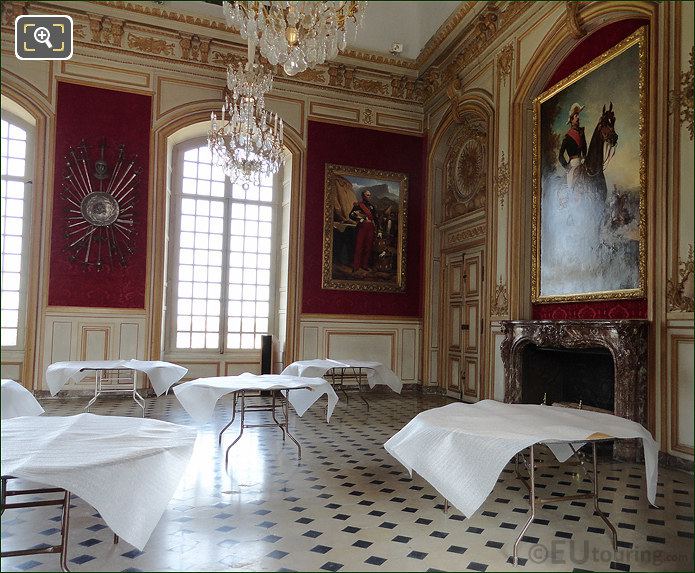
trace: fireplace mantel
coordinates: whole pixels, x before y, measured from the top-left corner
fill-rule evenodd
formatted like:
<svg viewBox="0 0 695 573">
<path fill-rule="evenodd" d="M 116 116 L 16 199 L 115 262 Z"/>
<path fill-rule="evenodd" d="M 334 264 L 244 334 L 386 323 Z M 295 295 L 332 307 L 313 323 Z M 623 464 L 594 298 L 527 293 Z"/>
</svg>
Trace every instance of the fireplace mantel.
<svg viewBox="0 0 695 573">
<path fill-rule="evenodd" d="M 505 375 L 505 402 L 515 403 L 521 401 L 523 349 L 530 344 L 543 347 L 574 349 L 604 347 L 612 354 L 615 376 L 614 399 L 614 414 L 647 426 L 647 367 L 649 322 L 645 320 L 620 320 L 535 320 L 501 321 L 502 330 L 505 336 L 501 346 L 501 351 Z"/>
</svg>

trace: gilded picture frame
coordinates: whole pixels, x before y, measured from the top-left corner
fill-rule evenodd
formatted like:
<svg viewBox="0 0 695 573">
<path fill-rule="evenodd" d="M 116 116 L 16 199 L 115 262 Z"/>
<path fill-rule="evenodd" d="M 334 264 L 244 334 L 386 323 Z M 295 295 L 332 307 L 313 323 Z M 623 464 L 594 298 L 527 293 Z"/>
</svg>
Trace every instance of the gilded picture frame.
<svg viewBox="0 0 695 573">
<path fill-rule="evenodd" d="M 408 177 L 402 173 L 331 164 L 326 164 L 325 171 L 322 285 L 324 289 L 377 292 L 405 292 L 406 284 L 407 215 Z"/>
<path fill-rule="evenodd" d="M 646 204 L 648 35 L 646 27 L 642 27 L 618 44 L 534 99 L 532 249 L 532 302 L 541 303 L 640 298 L 645 296 L 647 215 Z"/>
</svg>

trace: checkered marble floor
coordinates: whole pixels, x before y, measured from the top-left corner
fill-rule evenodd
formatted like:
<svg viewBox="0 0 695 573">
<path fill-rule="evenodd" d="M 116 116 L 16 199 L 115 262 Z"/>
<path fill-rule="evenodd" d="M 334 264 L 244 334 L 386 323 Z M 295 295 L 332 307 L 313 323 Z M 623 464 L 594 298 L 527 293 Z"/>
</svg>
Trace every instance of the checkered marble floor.
<svg viewBox="0 0 695 573">
<path fill-rule="evenodd" d="M 657 510 L 647 505 L 643 465 L 602 461 L 599 466 L 602 507 L 618 529 L 619 550 L 614 552 L 603 522 L 593 514 L 590 500 L 544 505 L 521 544 L 519 568 L 511 567 L 512 545 L 529 512 L 524 487 L 515 479 L 511 465 L 504 470 L 487 501 L 476 514 L 466 519 L 452 507 L 445 515 L 442 498 L 424 479 L 408 474 L 381 446 L 420 411 L 443 405 L 449 400 L 438 396 L 372 394 L 370 411 L 356 396 L 346 403 L 343 396 L 329 425 L 318 403 L 302 419 L 292 416 L 291 429 L 302 445 L 302 460 L 298 461 L 296 447 L 276 429 L 247 430 L 231 451 L 229 471 L 224 469 L 224 449 L 238 432 L 238 419 L 225 435 L 222 448 L 217 447 L 216 432 L 229 420 L 231 401 L 224 397 L 217 406 L 215 421 L 201 428 L 191 464 L 143 553 L 122 541 L 114 546 L 111 532 L 94 509 L 79 499 L 74 499 L 69 536 L 69 565 L 72 571 L 502 571 L 668 571 L 693 569 L 693 478 L 686 473 L 660 468 Z M 2 518 L 1 538 L 4 551 L 59 541 L 60 515 L 54 507 L 6 511 Z M 589 487 L 570 466 L 542 470 L 541 492 L 568 495 Z M 188 425 L 194 424 L 173 395 L 148 400 L 147 416 Z M 1 571 L 58 571 L 58 557 L 52 554 L 1 559 Z M 107 415 L 139 415 L 139 409 L 127 397 L 101 398 L 92 412 Z M 47 416 L 80 414 L 87 399 L 43 400 Z"/>
</svg>

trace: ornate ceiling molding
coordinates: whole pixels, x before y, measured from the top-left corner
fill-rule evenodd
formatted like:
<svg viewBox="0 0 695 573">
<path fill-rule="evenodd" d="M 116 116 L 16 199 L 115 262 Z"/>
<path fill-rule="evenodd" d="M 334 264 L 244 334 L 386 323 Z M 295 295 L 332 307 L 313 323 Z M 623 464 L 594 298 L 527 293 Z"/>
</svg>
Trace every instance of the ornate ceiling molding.
<svg viewBox="0 0 695 573">
<path fill-rule="evenodd" d="M 529 1 L 508 2 L 488 2 L 483 10 L 472 23 L 468 25 L 463 34 L 460 42 L 452 50 L 452 54 L 444 62 L 430 66 L 422 72 L 421 77 L 425 84 L 425 100 L 429 99 L 456 81 L 461 72 L 484 53 L 493 43 L 508 32 L 510 28 L 534 3 Z"/>
<path fill-rule="evenodd" d="M 163 10 L 155 5 L 149 6 L 124 2 L 86 2 L 75 7 L 45 2 L 28 3 L 5 1 L 2 5 L 2 17 L 3 35 L 10 39 L 13 35 L 14 19 L 29 10 L 33 13 L 67 13 L 73 17 L 76 43 L 84 55 L 93 56 L 92 50 L 110 53 L 109 60 L 125 62 L 132 58 L 132 63 L 150 65 L 154 61 L 161 62 L 163 68 L 192 66 L 201 69 L 214 70 L 215 75 L 230 63 L 235 64 L 245 58 L 246 49 L 241 40 L 235 42 L 236 34 L 227 41 L 195 33 L 191 28 L 157 26 L 139 19 L 130 20 L 113 17 L 113 10 L 107 15 L 85 11 L 81 8 L 96 9 L 100 6 L 119 7 L 143 14 L 160 16 L 197 25 L 208 23 L 211 28 L 221 28 L 212 22 Z M 275 75 L 278 85 L 299 85 L 323 91 L 342 91 L 360 99 L 368 98 L 421 107 L 424 97 L 423 83 L 414 76 L 390 72 L 362 66 L 350 66 L 337 62 L 329 63 L 291 78 L 282 73 Z"/>
<path fill-rule="evenodd" d="M 449 36 L 461 22 L 471 11 L 475 6 L 477 2 L 469 1 L 463 3 L 449 16 L 425 45 L 418 56 L 415 61 L 415 67 L 418 69 L 438 50 Z"/>
</svg>

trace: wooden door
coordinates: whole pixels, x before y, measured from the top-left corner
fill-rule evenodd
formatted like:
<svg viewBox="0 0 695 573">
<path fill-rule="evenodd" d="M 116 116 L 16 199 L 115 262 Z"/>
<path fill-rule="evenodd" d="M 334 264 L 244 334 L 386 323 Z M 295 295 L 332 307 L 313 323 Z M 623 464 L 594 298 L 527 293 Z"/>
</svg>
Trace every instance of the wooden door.
<svg viewBox="0 0 695 573">
<path fill-rule="evenodd" d="M 449 396 L 468 401 L 474 401 L 480 398 L 481 380 L 481 304 L 483 273 L 483 252 L 481 247 L 467 252 L 450 253 L 446 255 L 443 274 L 441 336 L 444 359 L 441 375 Z"/>
</svg>

